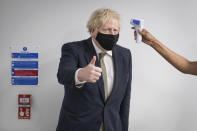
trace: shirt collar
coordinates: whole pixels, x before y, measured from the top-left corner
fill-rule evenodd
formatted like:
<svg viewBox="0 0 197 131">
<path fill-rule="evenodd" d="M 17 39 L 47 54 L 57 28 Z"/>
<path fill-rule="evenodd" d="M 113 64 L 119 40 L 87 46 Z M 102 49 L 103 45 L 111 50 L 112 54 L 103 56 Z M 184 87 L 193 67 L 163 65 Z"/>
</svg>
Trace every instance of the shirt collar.
<svg viewBox="0 0 197 131">
<path fill-rule="evenodd" d="M 92 42 L 96 52 L 96 53 L 98 57 L 98 54 L 103 52 L 94 42 L 92 37 Z M 106 51 L 106 54 L 112 57 L 112 51 Z"/>
</svg>

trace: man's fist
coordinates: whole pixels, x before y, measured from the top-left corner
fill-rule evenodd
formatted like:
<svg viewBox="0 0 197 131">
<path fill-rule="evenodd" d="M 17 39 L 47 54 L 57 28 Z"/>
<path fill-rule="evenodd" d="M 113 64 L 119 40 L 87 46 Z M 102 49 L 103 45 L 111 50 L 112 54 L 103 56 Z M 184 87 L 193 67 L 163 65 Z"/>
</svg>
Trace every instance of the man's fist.
<svg viewBox="0 0 197 131">
<path fill-rule="evenodd" d="M 89 64 L 85 67 L 80 69 L 78 73 L 78 80 L 82 82 L 82 81 L 86 81 L 89 82 L 94 83 L 98 80 L 101 75 L 102 69 L 98 67 L 95 66 L 96 58 L 96 56 L 93 56 L 93 57 Z"/>
</svg>

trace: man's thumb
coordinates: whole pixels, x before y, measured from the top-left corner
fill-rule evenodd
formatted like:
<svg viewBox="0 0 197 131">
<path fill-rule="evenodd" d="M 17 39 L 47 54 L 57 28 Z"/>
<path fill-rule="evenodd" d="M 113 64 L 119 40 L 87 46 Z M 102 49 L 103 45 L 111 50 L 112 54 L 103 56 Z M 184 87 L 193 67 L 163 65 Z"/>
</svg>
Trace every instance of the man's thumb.
<svg viewBox="0 0 197 131">
<path fill-rule="evenodd" d="M 92 60 L 91 60 L 90 64 L 95 65 L 96 60 L 96 56 L 93 56 Z"/>
</svg>

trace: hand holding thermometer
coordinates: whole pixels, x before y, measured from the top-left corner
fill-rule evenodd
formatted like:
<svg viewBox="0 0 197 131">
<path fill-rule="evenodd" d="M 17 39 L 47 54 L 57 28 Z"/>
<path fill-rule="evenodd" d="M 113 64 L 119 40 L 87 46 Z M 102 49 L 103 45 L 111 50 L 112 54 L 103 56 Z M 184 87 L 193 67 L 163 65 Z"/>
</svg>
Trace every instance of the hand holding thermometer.
<svg viewBox="0 0 197 131">
<path fill-rule="evenodd" d="M 139 33 L 138 30 L 142 31 L 144 23 L 144 21 L 143 20 L 131 19 L 130 24 L 132 24 L 135 28 L 137 35 L 136 43 L 137 41 L 137 43 L 141 43 L 142 39 L 142 37 Z"/>
</svg>

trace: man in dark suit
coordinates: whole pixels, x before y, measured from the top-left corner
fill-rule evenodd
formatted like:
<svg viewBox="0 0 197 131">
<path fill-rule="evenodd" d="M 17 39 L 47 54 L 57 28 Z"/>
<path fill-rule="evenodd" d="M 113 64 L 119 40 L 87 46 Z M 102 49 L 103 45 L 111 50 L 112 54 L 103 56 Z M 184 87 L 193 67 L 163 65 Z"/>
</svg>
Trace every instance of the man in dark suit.
<svg viewBox="0 0 197 131">
<path fill-rule="evenodd" d="M 119 38 L 120 24 L 120 17 L 118 13 L 110 9 L 102 8 L 94 11 L 87 24 L 87 27 L 90 33 L 91 37 L 85 40 L 68 43 L 63 45 L 62 52 L 57 75 L 59 83 L 63 84 L 65 89 L 65 93 L 59 118 L 59 122 L 57 127 L 57 131 L 128 131 L 130 99 L 131 89 L 131 80 L 132 74 L 131 69 L 132 67 L 131 54 L 129 50 L 116 44 Z"/>
</svg>

